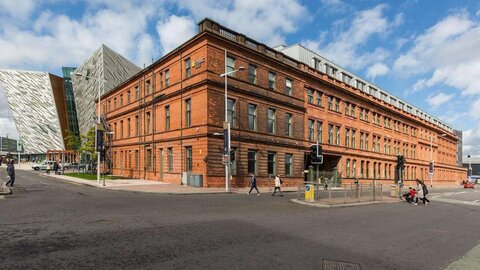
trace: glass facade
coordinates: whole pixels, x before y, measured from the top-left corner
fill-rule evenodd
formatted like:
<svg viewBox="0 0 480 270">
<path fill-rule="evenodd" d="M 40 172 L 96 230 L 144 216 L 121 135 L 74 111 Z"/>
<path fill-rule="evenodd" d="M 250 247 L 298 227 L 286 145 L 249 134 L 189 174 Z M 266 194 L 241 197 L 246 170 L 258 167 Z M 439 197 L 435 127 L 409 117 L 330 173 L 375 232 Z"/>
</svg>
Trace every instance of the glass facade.
<svg viewBox="0 0 480 270">
<path fill-rule="evenodd" d="M 79 136 L 79 128 L 76 109 L 73 88 L 71 74 L 75 72 L 76 67 L 62 67 L 62 71 L 64 80 L 64 85 L 66 102 L 67 106 L 68 120 L 69 129 L 75 136 Z"/>
</svg>

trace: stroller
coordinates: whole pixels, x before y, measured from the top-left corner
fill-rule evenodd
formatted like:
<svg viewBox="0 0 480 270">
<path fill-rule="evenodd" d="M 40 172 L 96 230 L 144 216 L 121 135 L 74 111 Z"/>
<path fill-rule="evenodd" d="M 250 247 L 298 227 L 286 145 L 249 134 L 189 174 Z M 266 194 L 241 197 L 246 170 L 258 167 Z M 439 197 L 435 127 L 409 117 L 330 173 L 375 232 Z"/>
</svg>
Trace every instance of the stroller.
<svg viewBox="0 0 480 270">
<path fill-rule="evenodd" d="M 401 197 L 405 198 L 406 201 L 410 203 L 413 203 L 414 201 L 414 197 L 412 197 L 408 191 L 406 192 L 400 197 L 403 198 Z"/>
</svg>

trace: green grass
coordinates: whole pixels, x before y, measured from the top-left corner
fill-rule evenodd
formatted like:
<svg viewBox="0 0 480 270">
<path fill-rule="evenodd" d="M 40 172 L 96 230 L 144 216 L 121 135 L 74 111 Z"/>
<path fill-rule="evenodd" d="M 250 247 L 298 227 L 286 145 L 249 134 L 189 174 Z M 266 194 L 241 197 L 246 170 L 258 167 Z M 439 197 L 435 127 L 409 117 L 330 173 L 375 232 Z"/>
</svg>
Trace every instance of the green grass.
<svg viewBox="0 0 480 270">
<path fill-rule="evenodd" d="M 97 176 L 96 174 L 78 173 L 65 173 L 64 175 L 77 178 L 88 180 L 97 180 Z M 119 176 L 107 175 L 106 174 L 105 179 L 110 180 L 116 180 L 123 179 L 127 179 L 127 178 Z M 99 176 L 102 177 L 99 179 L 103 179 L 104 176 L 103 175 Z"/>
</svg>

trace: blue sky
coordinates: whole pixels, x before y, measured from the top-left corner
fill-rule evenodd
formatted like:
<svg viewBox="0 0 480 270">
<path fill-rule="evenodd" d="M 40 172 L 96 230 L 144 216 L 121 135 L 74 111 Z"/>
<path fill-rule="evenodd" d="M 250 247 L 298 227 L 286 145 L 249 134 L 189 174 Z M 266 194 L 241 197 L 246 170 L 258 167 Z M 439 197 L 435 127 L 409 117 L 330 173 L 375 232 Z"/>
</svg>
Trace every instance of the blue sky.
<svg viewBox="0 0 480 270">
<path fill-rule="evenodd" d="M 86 1 L 36 0 L 1 0 L 0 5 L 0 68 L 46 71 L 60 75 L 62 66 L 77 66 L 103 43 L 130 59 L 139 66 L 148 65 L 186 40 L 196 33 L 196 23 L 205 17 L 209 17 L 235 30 L 271 46 L 301 43 L 357 75 L 375 83 L 384 89 L 459 129 L 464 131 L 464 154 L 480 155 L 480 1 L 417 0 L 393 1 L 360 0 L 356 1 L 328 0 L 190 0 L 139 1 L 93 0 Z M 9 132 L 10 137 L 17 137 L 14 124 L 9 114 L 2 91 L 0 91 L 0 137 Z"/>
</svg>

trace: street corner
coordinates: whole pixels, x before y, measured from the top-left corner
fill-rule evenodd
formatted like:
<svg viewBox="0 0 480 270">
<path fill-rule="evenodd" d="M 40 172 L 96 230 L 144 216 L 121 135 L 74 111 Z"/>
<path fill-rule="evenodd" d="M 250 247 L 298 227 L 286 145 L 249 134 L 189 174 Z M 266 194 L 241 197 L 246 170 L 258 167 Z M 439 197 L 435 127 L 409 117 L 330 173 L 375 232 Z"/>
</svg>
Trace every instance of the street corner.
<svg viewBox="0 0 480 270">
<path fill-rule="evenodd" d="M 346 203 L 330 204 L 316 201 L 312 202 L 308 202 L 303 200 L 297 199 L 291 199 L 290 202 L 298 204 L 312 207 L 325 208 L 336 208 L 351 207 L 368 205 L 377 204 L 382 204 L 391 203 L 395 201 L 388 200 L 384 201 L 368 201 L 364 202 Z"/>
<path fill-rule="evenodd" d="M 2 184 L 0 187 L 0 196 L 8 195 L 12 194 L 12 189 L 9 187 Z"/>
</svg>

